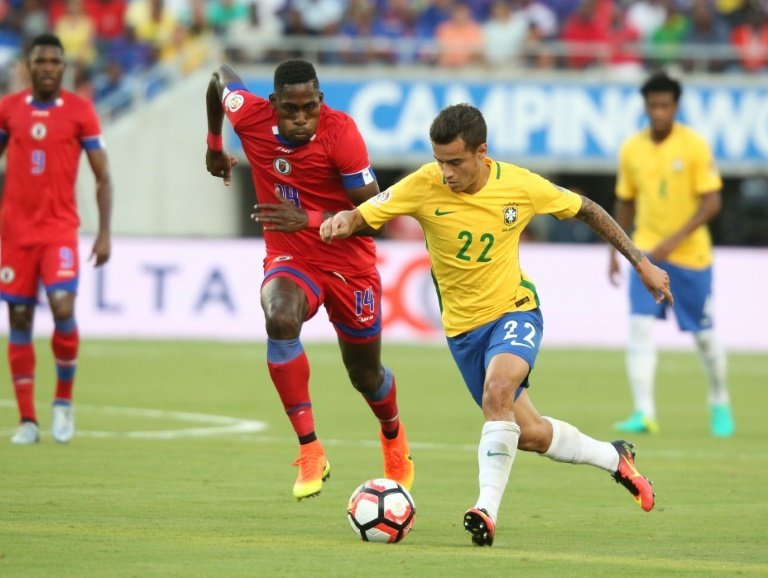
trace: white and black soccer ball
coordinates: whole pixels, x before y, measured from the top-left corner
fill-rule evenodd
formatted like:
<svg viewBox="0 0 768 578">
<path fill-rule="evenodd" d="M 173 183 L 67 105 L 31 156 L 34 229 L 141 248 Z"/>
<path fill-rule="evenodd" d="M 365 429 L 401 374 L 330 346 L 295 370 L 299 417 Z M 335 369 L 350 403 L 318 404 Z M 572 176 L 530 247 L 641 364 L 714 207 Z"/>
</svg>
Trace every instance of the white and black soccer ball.
<svg viewBox="0 0 768 578">
<path fill-rule="evenodd" d="M 387 543 L 399 542 L 408 534 L 412 527 L 415 516 L 415 506 L 414 501 L 409 492 L 394 480 L 383 478 L 369 480 L 360 485 L 352 494 L 348 503 L 347 514 L 352 529 L 363 541 Z"/>
</svg>

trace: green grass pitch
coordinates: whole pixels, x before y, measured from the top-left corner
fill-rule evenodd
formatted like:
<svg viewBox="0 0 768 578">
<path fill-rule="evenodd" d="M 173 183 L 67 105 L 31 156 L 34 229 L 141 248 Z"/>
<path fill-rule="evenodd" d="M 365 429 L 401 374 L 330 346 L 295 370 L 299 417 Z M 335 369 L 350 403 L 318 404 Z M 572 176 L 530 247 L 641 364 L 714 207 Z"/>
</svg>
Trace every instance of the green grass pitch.
<svg viewBox="0 0 768 578">
<path fill-rule="evenodd" d="M 347 381 L 335 345 L 306 344 L 312 367 L 312 384 L 317 430 L 333 466 L 321 496 L 297 504 L 291 495 L 297 444 L 266 372 L 264 344 L 176 342 L 84 341 L 81 350 L 76 397 L 78 435 L 70 445 L 56 445 L 49 435 L 53 369 L 47 341 L 37 341 L 38 365 L 37 401 L 43 436 L 37 447 L 15 447 L 8 441 L 17 421 L 5 360 L 0 368 L 0 574 L 3 578 L 68 577 L 227 577 L 280 576 L 313 577 L 474 576 L 683 577 L 768 576 L 768 500 L 764 491 L 768 470 L 766 391 L 768 355 L 731 354 L 729 371 L 737 433 L 729 440 L 709 436 L 705 378 L 693 352 L 664 352 L 660 358 L 657 389 L 661 434 L 636 437 L 639 469 L 656 483 L 657 507 L 644 514 L 608 474 L 594 468 L 554 463 L 534 455 L 518 453 L 502 508 L 494 547 L 473 548 L 461 525 L 463 512 L 475 502 L 477 487 L 476 447 L 483 418 L 465 389 L 445 347 L 384 345 L 384 361 L 397 375 L 401 414 L 408 431 L 417 470 L 413 494 L 418 509 L 414 529 L 402 543 L 389 545 L 359 543 L 344 516 L 347 498 L 359 482 L 382 475 L 376 420 Z M 532 379 L 531 397 L 541 413 L 567 420 L 598 439 L 616 439 L 610 425 L 631 412 L 621 352 L 543 349 Z"/>
</svg>

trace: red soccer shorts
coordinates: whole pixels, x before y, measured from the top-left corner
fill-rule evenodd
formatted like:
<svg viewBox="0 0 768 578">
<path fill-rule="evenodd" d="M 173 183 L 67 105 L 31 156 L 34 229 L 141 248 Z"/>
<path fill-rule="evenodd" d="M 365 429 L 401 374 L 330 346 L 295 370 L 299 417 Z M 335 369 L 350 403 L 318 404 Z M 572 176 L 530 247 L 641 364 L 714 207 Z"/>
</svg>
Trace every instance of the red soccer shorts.
<svg viewBox="0 0 768 578">
<path fill-rule="evenodd" d="M 0 298 L 11 303 L 34 304 L 37 300 L 39 282 L 42 281 L 47 293 L 59 290 L 76 293 L 79 275 L 79 261 L 78 244 L 76 240 L 71 240 L 31 246 L 17 247 L 4 241 L 0 247 Z"/>
<path fill-rule="evenodd" d="M 262 286 L 274 277 L 286 277 L 296 283 L 306 294 L 309 305 L 309 310 L 306 320 L 311 319 L 317 312 L 321 304 L 325 306 L 328 316 L 340 339 L 353 343 L 368 343 L 379 337 L 381 332 L 381 280 L 377 268 L 350 275 L 331 271 L 321 270 L 299 259 L 286 255 L 270 256 L 265 259 L 264 280 Z"/>
</svg>

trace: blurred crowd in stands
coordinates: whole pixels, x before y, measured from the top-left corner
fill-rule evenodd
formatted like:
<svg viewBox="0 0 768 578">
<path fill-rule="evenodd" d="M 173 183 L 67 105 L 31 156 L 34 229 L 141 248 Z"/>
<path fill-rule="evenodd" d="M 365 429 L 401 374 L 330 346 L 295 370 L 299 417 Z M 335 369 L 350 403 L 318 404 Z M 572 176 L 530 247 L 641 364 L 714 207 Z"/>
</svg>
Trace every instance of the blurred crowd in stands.
<svg viewBox="0 0 768 578">
<path fill-rule="evenodd" d="M 683 68 L 709 72 L 728 70 L 761 71 L 768 65 L 768 2 L 764 0 L 292 0 L 284 2 L 272 0 L 274 25 L 267 32 L 282 37 L 284 46 L 302 46 L 291 42 L 292 37 L 330 39 L 334 42 L 316 42 L 319 60 L 344 63 L 425 64 L 454 68 L 470 66 L 581 69 L 596 67 L 635 72 L 662 65 L 676 64 Z M 229 39 L 232 47 L 248 47 L 248 39 L 234 36 Z"/>
<path fill-rule="evenodd" d="M 211 50 L 213 34 L 218 30 L 213 3 L 222 8 L 219 3 L 193 0 L 0 0 L 0 94 L 20 88 L 25 82 L 25 68 L 22 61 L 29 42 L 38 34 L 49 31 L 58 35 L 64 46 L 68 64 L 66 87 L 99 103 L 109 104 L 102 108 L 111 116 L 116 116 L 128 109 L 135 97 L 149 98 L 158 93 L 174 79 L 199 67 Z"/>
<path fill-rule="evenodd" d="M 582 69 L 595 68 L 635 73 L 661 65 L 676 65 L 685 70 L 763 72 L 768 64 L 768 0 L 0 0 L 0 95 L 24 82 L 19 59 L 32 36 L 50 30 L 62 38 L 69 61 L 69 86 L 99 102 L 107 102 L 113 116 L 128 108 L 138 89 L 149 98 L 172 79 L 196 69 L 218 47 L 224 48 L 226 58 L 236 63 L 274 62 L 289 56 L 303 56 L 325 64 L 366 65 L 436 66 L 453 69 L 471 67 L 503 70 L 509 68 Z"/>
</svg>

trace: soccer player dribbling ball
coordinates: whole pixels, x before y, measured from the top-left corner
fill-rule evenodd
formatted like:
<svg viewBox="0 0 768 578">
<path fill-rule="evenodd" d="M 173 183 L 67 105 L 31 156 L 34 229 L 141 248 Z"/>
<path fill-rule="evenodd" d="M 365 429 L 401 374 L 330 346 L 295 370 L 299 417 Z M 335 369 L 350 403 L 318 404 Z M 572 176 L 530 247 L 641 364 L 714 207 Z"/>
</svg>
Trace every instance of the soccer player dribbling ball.
<svg viewBox="0 0 768 578">
<path fill-rule="evenodd" d="M 325 217 L 337 211 L 350 209 L 380 192 L 369 161 L 366 146 L 352 118 L 325 105 L 314 67 L 307 61 L 296 59 L 279 64 L 274 73 L 274 92 L 266 99 L 249 92 L 240 78 L 228 65 L 221 65 L 213 74 L 207 91 L 208 145 L 205 162 L 209 173 L 229 184 L 236 160 L 223 150 L 221 134 L 225 114 L 240 138 L 252 172 L 257 203 L 252 218 L 263 225 L 266 250 L 261 298 L 267 328 L 267 364 L 271 378 L 299 441 L 299 457 L 292 463 L 300 469 L 292 492 L 297 501 L 320 493 L 331 467 L 316 433 L 309 388 L 310 366 L 299 336 L 304 322 L 314 316 L 323 305 L 336 332 L 343 362 L 353 387 L 360 392 L 379 422 L 385 476 L 410 489 L 413 482 L 414 468 L 404 428 L 399 419 L 395 380 L 391 371 L 381 365 L 381 285 L 373 240 L 365 236 L 355 236 L 330 249 L 318 237 L 318 228 Z"/>
<path fill-rule="evenodd" d="M 51 34 L 43 34 L 33 40 L 27 59 L 32 88 L 8 95 L 0 101 L 0 155 L 7 150 L 7 166 L 0 213 L 0 298 L 8 303 L 10 328 L 8 351 L 9 365 L 21 422 L 11 442 L 18 444 L 38 443 L 40 436 L 34 398 L 35 355 L 32 340 L 32 329 L 39 281 L 44 285 L 55 326 L 51 342 L 56 366 L 57 381 L 53 405 L 52 434 L 56 441 L 66 443 L 74 437 L 75 429 L 72 395 L 79 343 L 78 328 L 75 317 L 75 304 L 79 275 L 78 234 L 79 221 L 75 189 L 81 151 L 85 151 L 96 182 L 99 227 L 91 255 L 94 266 L 101 267 L 109 258 L 111 249 L 110 230 L 112 187 L 107 158 L 96 112 L 90 102 L 60 87 L 65 68 L 64 51 L 60 40 Z"/>
<path fill-rule="evenodd" d="M 442 319 L 450 351 L 475 402 L 481 407 L 485 419 L 478 448 L 480 494 L 475 505 L 464 514 L 464 526 L 477 546 L 493 545 L 502 496 L 518 449 L 535 452 L 558 462 L 593 465 L 611 473 L 615 481 L 627 488 L 640 508 L 650 512 L 655 500 L 651 484 L 635 468 L 633 446 L 625 441 L 597 441 L 567 422 L 540 415 L 529 398 L 528 389 L 543 332 L 543 320 L 535 285 L 521 269 L 518 261 L 520 234 L 537 213 L 582 220 L 625 256 L 655 299 L 672 301 L 667 274 L 649 261 L 604 210 L 587 198 L 560 187 L 521 167 L 487 158 L 487 126 L 480 111 L 466 103 L 447 107 L 433 121 L 430 131 L 434 161 L 421 167 L 376 197 L 351 210 L 339 212 L 320 226 L 320 236 L 331 245 L 366 227 L 378 228 L 397 215 L 411 215 L 422 225 L 442 306 Z"/>
</svg>

